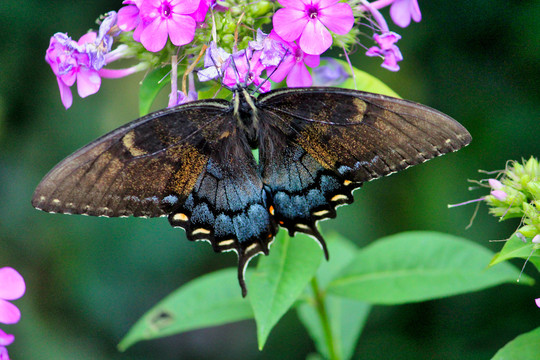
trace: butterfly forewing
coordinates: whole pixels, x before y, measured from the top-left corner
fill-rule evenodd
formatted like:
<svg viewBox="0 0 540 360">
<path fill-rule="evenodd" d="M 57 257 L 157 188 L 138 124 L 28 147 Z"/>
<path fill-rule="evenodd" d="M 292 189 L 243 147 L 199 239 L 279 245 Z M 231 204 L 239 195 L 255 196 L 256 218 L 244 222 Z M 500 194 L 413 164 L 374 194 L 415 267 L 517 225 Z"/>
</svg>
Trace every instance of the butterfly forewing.
<svg viewBox="0 0 540 360">
<path fill-rule="evenodd" d="M 262 95 L 257 103 L 261 124 L 261 159 L 263 180 L 271 190 L 276 221 L 292 233 L 298 231 L 315 235 L 324 248 L 324 242 L 316 230 L 316 220 L 335 217 L 335 206 L 353 202 L 352 191 L 364 182 L 401 170 L 445 153 L 457 150 L 469 143 L 471 138 L 467 130 L 450 117 L 428 107 L 416 103 L 380 95 L 336 88 L 308 88 L 280 90 Z"/>
</svg>

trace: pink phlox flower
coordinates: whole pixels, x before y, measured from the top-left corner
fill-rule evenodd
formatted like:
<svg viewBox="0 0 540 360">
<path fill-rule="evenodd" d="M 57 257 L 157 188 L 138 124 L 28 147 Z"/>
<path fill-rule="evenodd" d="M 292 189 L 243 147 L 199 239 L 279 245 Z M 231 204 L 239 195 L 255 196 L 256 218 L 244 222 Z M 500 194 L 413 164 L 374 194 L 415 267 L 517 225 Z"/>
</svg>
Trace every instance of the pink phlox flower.
<svg viewBox="0 0 540 360">
<path fill-rule="evenodd" d="M 539 307 L 540 309 L 540 298 L 536 298 L 538 299 L 535 299 L 535 302 L 538 308 Z"/>
<path fill-rule="evenodd" d="M 173 45 L 180 46 L 189 43 L 193 40 L 196 27 L 196 20 L 191 16 L 199 7 L 200 0 L 144 0 L 141 6 L 139 14 L 144 24 L 144 28 L 140 35 L 140 41 L 146 49 L 152 52 L 162 51 L 169 37 Z"/>
<path fill-rule="evenodd" d="M 65 34 L 59 33 L 55 34 L 51 39 L 45 58 L 51 67 L 56 76 L 60 91 L 62 102 L 66 109 L 70 107 L 72 103 L 72 96 L 70 88 L 76 82 L 79 95 L 83 98 L 95 93 L 99 90 L 101 83 L 101 79 L 97 71 L 93 65 L 90 57 L 87 51 L 87 44 L 94 46 L 94 42 L 97 36 L 96 32 L 90 32 L 81 37 L 79 41 L 75 42 Z"/>
<path fill-rule="evenodd" d="M 325 58 L 326 62 L 326 65 L 315 67 L 312 72 L 313 82 L 313 86 L 334 86 L 342 84 L 346 79 L 350 77 L 343 67 L 336 59 L 332 58 Z"/>
<path fill-rule="evenodd" d="M 23 277 L 14 269 L 10 267 L 0 268 L 0 322 L 6 324 L 13 324 L 19 321 L 21 315 L 19 309 L 8 301 L 19 299 L 24 294 L 26 289 Z"/>
<path fill-rule="evenodd" d="M 12 344 L 15 338 L 14 335 L 9 334 L 5 333 L 1 328 L 0 330 L 0 348 Z M 2 359 L 1 356 L 0 359 Z"/>
<path fill-rule="evenodd" d="M 214 5 L 216 1 L 217 0 L 200 0 L 199 6 L 193 15 L 195 21 L 199 22 L 203 22 L 205 19 L 208 12 L 209 7 Z"/>
<path fill-rule="evenodd" d="M 0 346 L 0 360 L 10 360 L 9 355 L 7 350 L 8 349 L 3 346 Z"/>
<path fill-rule="evenodd" d="M 247 49 L 241 50 L 233 54 L 228 65 L 225 69 L 223 80 L 223 84 L 232 88 L 239 85 L 248 87 L 252 83 L 258 88 L 260 92 L 268 92 L 271 87 L 271 83 L 266 79 L 261 77 L 262 72 L 267 68 L 260 63 L 261 51 L 254 52 L 249 48 Z"/>
<path fill-rule="evenodd" d="M 223 75 L 224 68 L 226 68 L 230 61 L 231 54 L 221 48 L 217 47 L 216 42 L 211 42 L 210 47 L 205 51 L 204 68 L 198 71 L 197 76 L 198 74 L 199 81 L 203 82 L 218 78 Z"/>
<path fill-rule="evenodd" d="M 371 57 L 376 56 L 382 56 L 384 60 L 381 66 L 391 71 L 399 71 L 399 65 L 397 65 L 397 62 L 402 61 L 403 57 L 399 49 L 395 44 L 402 37 L 398 34 L 393 32 L 387 32 L 380 35 L 378 34 L 374 34 L 373 37 L 376 42 L 379 46 L 374 46 L 369 49 L 366 53 L 366 55 Z"/>
<path fill-rule="evenodd" d="M 118 14 L 118 26 L 121 30 L 125 32 L 134 30 L 133 37 L 135 41 L 140 41 L 140 37 L 141 33 L 144 28 L 144 25 L 139 15 L 140 11 L 140 7 L 143 0 L 126 0 L 122 3 L 128 5 L 119 9 Z"/>
<path fill-rule="evenodd" d="M 392 4 L 390 8 L 390 15 L 395 24 L 403 28 L 407 27 L 410 23 L 411 19 L 417 22 L 421 21 L 421 14 L 417 0 L 395 0 Z"/>
<path fill-rule="evenodd" d="M 278 34 L 272 31 L 269 36 L 281 42 L 281 43 L 288 51 L 277 67 L 268 68 L 266 73 L 270 74 L 270 79 L 276 82 L 280 82 L 287 78 L 286 82 L 288 87 L 308 87 L 312 85 L 312 78 L 306 66 L 313 67 L 311 68 L 318 66 L 320 62 L 320 55 L 311 55 L 304 52 L 299 45 L 295 43 L 287 42 L 280 38 Z"/>
<path fill-rule="evenodd" d="M 265 34 L 262 30 L 258 29 L 257 31 L 256 40 L 249 43 L 250 48 L 255 52 L 260 51 L 260 61 L 263 66 L 267 67 L 276 66 L 282 61 L 285 56 L 287 49 L 283 44 L 283 39 L 277 40 L 275 39 L 278 38 L 271 37 L 267 34 Z"/>
<path fill-rule="evenodd" d="M 288 42 L 292 42 L 298 40 L 298 43 L 303 52 L 313 55 L 320 55 L 332 45 L 332 36 L 328 30 L 341 35 L 347 34 L 351 29 L 354 23 L 354 18 L 352 10 L 349 4 L 345 3 L 341 3 L 336 0 L 279 0 L 279 2 L 284 8 L 278 10 L 273 17 L 273 27 L 277 34 L 283 39 Z"/>
</svg>

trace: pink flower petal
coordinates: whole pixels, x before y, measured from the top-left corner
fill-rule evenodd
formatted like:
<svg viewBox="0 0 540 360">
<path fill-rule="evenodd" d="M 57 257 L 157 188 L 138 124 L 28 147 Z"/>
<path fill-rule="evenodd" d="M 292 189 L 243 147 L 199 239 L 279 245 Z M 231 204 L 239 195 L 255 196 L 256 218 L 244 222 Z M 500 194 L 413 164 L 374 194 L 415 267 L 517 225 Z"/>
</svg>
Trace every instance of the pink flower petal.
<svg viewBox="0 0 540 360">
<path fill-rule="evenodd" d="M 296 63 L 294 56 L 288 55 L 275 70 L 268 69 L 268 73 L 270 74 L 270 78 L 272 81 L 279 82 L 283 81 L 287 75 L 288 75 L 292 68 Z"/>
<path fill-rule="evenodd" d="M 539 307 L 540 309 L 540 298 L 536 298 L 538 299 L 535 299 L 535 302 L 538 308 Z"/>
<path fill-rule="evenodd" d="M 8 352 L 6 347 L 0 346 L 0 360 L 10 360 Z"/>
<path fill-rule="evenodd" d="M 273 19 L 273 26 L 275 31 L 283 40 L 288 41 L 294 41 L 298 39 L 304 30 L 306 26 L 309 21 L 305 14 L 305 12 L 293 9 L 283 8 L 285 9 L 280 9 L 274 14 Z"/>
<path fill-rule="evenodd" d="M 347 34 L 352 28 L 354 24 L 354 18 L 352 10 L 349 4 L 344 3 L 340 3 L 321 10 L 318 18 L 327 28 L 337 34 Z"/>
<path fill-rule="evenodd" d="M 21 314 L 19 309 L 14 305 L 9 302 L 2 299 L 0 299 L 0 323 L 8 324 L 12 324 L 16 323 L 20 320 Z"/>
<path fill-rule="evenodd" d="M 291 70 L 287 78 L 287 85 L 290 87 L 308 87 L 312 85 L 312 80 L 311 76 L 304 63 L 300 62 L 295 64 Z"/>
<path fill-rule="evenodd" d="M 78 43 L 79 46 L 82 46 L 87 43 L 92 43 L 96 40 L 97 36 L 97 33 L 95 32 L 89 32 L 82 36 L 77 43 Z"/>
<path fill-rule="evenodd" d="M 169 2 L 172 8 L 172 12 L 178 14 L 189 14 L 194 13 L 198 9 L 200 2 L 200 1 L 204 1 L 206 0 L 173 0 Z"/>
<path fill-rule="evenodd" d="M 78 93 L 81 98 L 94 94 L 99 90 L 101 83 L 101 79 L 97 71 L 92 69 L 82 69 L 77 75 L 77 87 Z"/>
<path fill-rule="evenodd" d="M 320 56 L 318 55 L 310 55 L 306 54 L 305 56 L 304 54 L 304 63 L 308 66 L 312 68 L 319 66 L 320 62 Z"/>
<path fill-rule="evenodd" d="M 306 5 L 310 3 L 310 1 L 309 0 L 305 1 L 297 0 L 278 0 L 279 3 L 285 8 L 290 8 L 300 10 L 304 10 Z"/>
<path fill-rule="evenodd" d="M 65 84 L 62 80 L 61 78 L 57 77 L 57 81 L 59 86 L 60 94 L 62 103 L 66 109 L 70 108 L 72 104 L 73 98 L 72 93 L 70 87 Z"/>
<path fill-rule="evenodd" d="M 390 15 L 394 23 L 403 28 L 407 27 L 410 24 L 411 18 L 416 22 L 419 22 L 421 19 L 421 15 L 417 0 L 396 0 L 391 6 L 390 11 Z"/>
<path fill-rule="evenodd" d="M 140 21 L 139 14 L 139 10 L 136 6 L 131 5 L 120 8 L 118 12 L 118 27 L 123 31 L 130 31 L 136 28 Z"/>
<path fill-rule="evenodd" d="M 169 35 L 171 41 L 174 45 L 179 46 L 184 45 L 189 43 L 193 40 L 195 31 L 196 23 L 194 19 L 190 16 L 183 15 L 173 14 L 171 18 L 167 23 L 167 27 Z"/>
<path fill-rule="evenodd" d="M 142 32 L 140 38 L 141 42 L 146 49 L 152 52 L 156 52 L 161 50 L 165 46 L 168 37 L 167 26 L 166 22 L 159 17 L 158 17 L 146 26 Z"/>
<path fill-rule="evenodd" d="M 323 26 L 321 22 L 317 21 L 309 21 L 304 30 L 300 38 L 299 45 L 302 50 L 306 53 L 312 55 L 320 55 L 330 47 L 332 43 L 332 37 L 328 30 Z"/>
<path fill-rule="evenodd" d="M 318 6 L 320 10 L 324 9 L 325 8 L 333 6 L 338 3 L 339 0 L 319 0 L 318 2 Z M 317 3 L 317 1 L 314 1 L 314 3 Z"/>
<path fill-rule="evenodd" d="M 26 289 L 23 277 L 14 269 L 10 267 L 4 267 L 0 269 L 0 299 L 10 300 L 14 300 L 20 298 L 24 294 Z"/>
<path fill-rule="evenodd" d="M 13 335 L 5 333 L 4 331 L 0 329 L 0 346 L 7 346 L 13 343 L 15 337 Z"/>
</svg>

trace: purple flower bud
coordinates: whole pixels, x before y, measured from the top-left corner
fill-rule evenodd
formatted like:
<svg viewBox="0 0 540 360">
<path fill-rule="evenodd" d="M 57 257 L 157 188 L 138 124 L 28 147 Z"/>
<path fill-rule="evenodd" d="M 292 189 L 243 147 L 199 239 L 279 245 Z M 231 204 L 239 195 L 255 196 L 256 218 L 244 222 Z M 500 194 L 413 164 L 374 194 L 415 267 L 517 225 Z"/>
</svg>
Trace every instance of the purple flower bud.
<svg viewBox="0 0 540 360">
<path fill-rule="evenodd" d="M 501 190 L 493 190 L 492 192 L 491 190 L 491 195 L 495 197 L 497 199 L 501 201 L 504 201 L 507 197 L 508 196 L 507 193 Z"/>
<path fill-rule="evenodd" d="M 488 182 L 490 186 L 493 190 L 499 190 L 503 188 L 504 186 L 499 180 L 493 179 L 488 179 Z"/>
<path fill-rule="evenodd" d="M 532 240 L 532 243 L 539 244 L 540 242 L 540 234 L 538 234 L 534 236 Z"/>
</svg>

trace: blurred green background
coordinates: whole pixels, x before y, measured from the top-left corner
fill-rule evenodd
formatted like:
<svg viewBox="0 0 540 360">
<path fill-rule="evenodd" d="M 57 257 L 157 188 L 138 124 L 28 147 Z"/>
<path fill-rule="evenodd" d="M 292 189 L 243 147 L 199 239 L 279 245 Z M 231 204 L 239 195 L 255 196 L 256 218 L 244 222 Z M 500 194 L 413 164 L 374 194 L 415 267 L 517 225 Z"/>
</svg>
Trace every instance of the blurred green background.
<svg viewBox="0 0 540 360">
<path fill-rule="evenodd" d="M 123 354 L 116 351 L 116 345 L 129 328 L 153 304 L 185 282 L 215 269 L 236 265 L 235 254 L 215 255 L 208 244 L 187 242 L 183 230 L 170 228 L 166 219 L 109 219 L 45 214 L 33 209 L 29 203 L 36 184 L 58 161 L 91 140 L 137 117 L 138 84 L 142 74 L 119 80 L 104 80 L 99 93 L 83 100 L 74 95 L 74 106 L 66 112 L 60 101 L 56 80 L 43 58 L 51 35 L 60 30 L 78 39 L 101 13 L 121 7 L 121 0 L 69 1 L 1 0 L 0 11 L 0 266 L 13 266 L 27 279 L 27 294 L 15 303 L 23 310 L 20 324 L 1 327 L 17 339 L 8 349 L 13 359 L 274 359 L 302 359 L 315 348 L 292 311 L 275 328 L 263 353 L 257 350 L 254 322 L 248 321 L 138 344 Z M 477 169 L 495 170 L 504 168 L 506 160 L 540 156 L 540 2 L 499 0 L 465 1 L 432 0 L 419 2 L 424 20 L 405 29 L 390 26 L 404 37 L 399 44 L 405 58 L 400 73 L 391 73 L 379 67 L 380 59 L 364 57 L 361 49 L 353 57 L 354 65 L 382 79 L 403 97 L 432 106 L 456 118 L 471 131 L 474 140 L 469 147 L 412 169 L 368 184 L 355 193 L 355 204 L 339 209 L 337 219 L 322 223 L 322 232 L 337 231 L 361 246 L 382 236 L 410 229 L 431 229 L 467 237 L 496 252 L 502 245 L 488 240 L 508 238 L 519 222 L 498 223 L 482 205 L 472 228 L 465 230 L 475 206 L 448 209 L 445 205 L 483 196 L 485 191 L 468 191 L 467 178 L 482 179 Z M 540 325 L 540 310 L 534 306 L 534 298 L 540 296 L 540 287 L 507 285 L 480 292 L 417 304 L 389 307 L 375 307 L 359 342 L 354 358 L 371 359 L 488 359 L 509 340 Z M 538 272 L 529 264 L 524 271 L 538 279 Z"/>
</svg>

